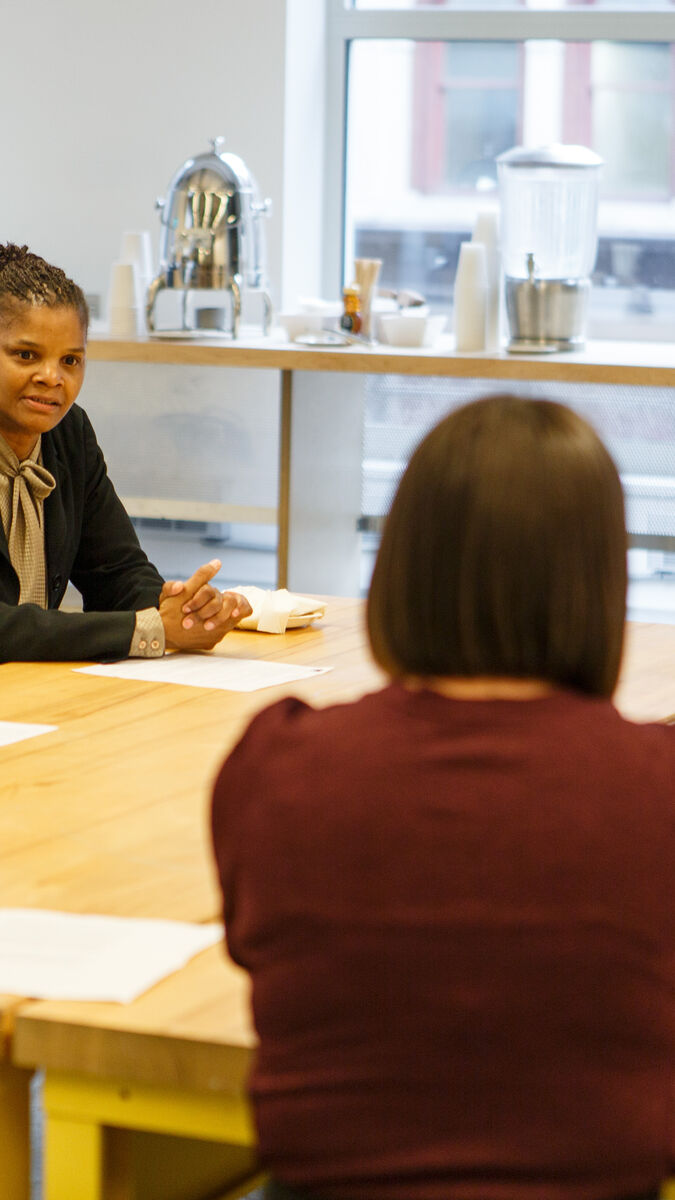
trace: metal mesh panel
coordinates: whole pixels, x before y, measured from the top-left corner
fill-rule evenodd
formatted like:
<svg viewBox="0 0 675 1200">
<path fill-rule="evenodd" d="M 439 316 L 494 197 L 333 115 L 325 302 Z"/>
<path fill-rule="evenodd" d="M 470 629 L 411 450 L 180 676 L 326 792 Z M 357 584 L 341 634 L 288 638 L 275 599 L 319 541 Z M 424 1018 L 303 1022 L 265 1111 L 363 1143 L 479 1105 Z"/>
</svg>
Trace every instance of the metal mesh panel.
<svg viewBox="0 0 675 1200">
<path fill-rule="evenodd" d="M 622 478 L 626 500 L 628 529 L 635 543 L 675 549 L 675 389 L 497 380 L 386 376 L 370 376 L 367 381 L 362 492 L 363 526 L 376 528 L 387 512 L 400 477 L 413 449 L 428 430 L 450 410 L 482 395 L 505 392 L 556 400 L 576 409 L 595 427 L 614 457 Z"/>
</svg>

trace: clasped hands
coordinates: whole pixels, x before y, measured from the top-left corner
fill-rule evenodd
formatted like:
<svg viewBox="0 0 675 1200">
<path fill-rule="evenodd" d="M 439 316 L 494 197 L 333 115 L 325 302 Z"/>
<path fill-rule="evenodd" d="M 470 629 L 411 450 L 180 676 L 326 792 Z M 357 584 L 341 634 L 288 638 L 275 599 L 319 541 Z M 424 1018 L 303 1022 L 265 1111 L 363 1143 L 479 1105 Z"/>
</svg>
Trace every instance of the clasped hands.
<svg viewBox="0 0 675 1200">
<path fill-rule="evenodd" d="M 216 575 L 221 565 L 220 560 L 213 560 L 198 568 L 188 581 L 166 581 L 161 591 L 158 605 L 165 632 L 166 648 L 188 651 L 210 650 L 242 619 L 251 613 L 251 606 L 243 595 L 229 591 L 221 592 L 210 584 L 210 580 Z"/>
</svg>

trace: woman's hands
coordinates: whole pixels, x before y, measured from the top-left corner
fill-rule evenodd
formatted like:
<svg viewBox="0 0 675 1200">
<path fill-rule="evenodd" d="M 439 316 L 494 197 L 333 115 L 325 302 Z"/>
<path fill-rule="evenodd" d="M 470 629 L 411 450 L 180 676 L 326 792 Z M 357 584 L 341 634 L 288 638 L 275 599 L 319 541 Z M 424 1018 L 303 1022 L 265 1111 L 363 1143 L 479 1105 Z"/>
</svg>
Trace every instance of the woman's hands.
<svg viewBox="0 0 675 1200">
<path fill-rule="evenodd" d="M 191 651 L 211 649 L 243 618 L 250 614 L 252 608 L 244 597 L 234 592 L 220 592 L 209 583 L 222 565 L 218 559 L 201 566 L 188 581 L 169 581 L 164 584 L 159 598 L 159 613 L 164 625 L 166 648 Z"/>
</svg>

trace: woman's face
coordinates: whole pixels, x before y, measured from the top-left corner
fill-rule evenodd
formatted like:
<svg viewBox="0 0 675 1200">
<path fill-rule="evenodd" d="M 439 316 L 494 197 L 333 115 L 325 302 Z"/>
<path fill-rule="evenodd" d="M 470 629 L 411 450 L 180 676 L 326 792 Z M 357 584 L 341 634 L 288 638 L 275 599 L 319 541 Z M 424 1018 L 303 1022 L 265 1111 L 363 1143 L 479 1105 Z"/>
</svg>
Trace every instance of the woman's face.
<svg viewBox="0 0 675 1200">
<path fill-rule="evenodd" d="M 0 432 L 21 461 L 30 454 L 40 435 L 54 428 L 66 414 L 78 396 L 84 378 L 86 337 L 77 311 L 72 307 L 20 304 L 0 311 Z"/>
</svg>

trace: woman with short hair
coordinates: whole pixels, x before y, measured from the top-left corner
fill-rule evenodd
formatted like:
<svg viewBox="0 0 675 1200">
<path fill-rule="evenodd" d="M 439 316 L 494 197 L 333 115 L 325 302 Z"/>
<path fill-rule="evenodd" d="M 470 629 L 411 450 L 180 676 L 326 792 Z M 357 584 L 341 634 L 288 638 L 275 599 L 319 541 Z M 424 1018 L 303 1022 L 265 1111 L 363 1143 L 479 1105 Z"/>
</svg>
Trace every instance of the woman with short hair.
<svg viewBox="0 0 675 1200">
<path fill-rule="evenodd" d="M 621 485 L 610 456 L 589 424 L 561 404 L 498 394 L 454 411 L 427 436 L 411 459 L 386 524 L 368 599 L 368 630 L 375 658 L 391 678 L 388 686 L 353 703 L 316 710 L 289 698 L 259 714 L 220 771 L 214 790 L 213 829 L 230 955 L 251 974 L 254 1016 L 260 1044 L 250 1085 L 263 1163 L 272 1175 L 267 1194 L 277 1200 L 602 1200 L 654 1196 L 672 1166 L 675 1027 L 675 915 L 670 890 L 675 862 L 675 729 L 631 724 L 610 703 L 620 667 L 626 588 L 626 542 Z"/>
</svg>

